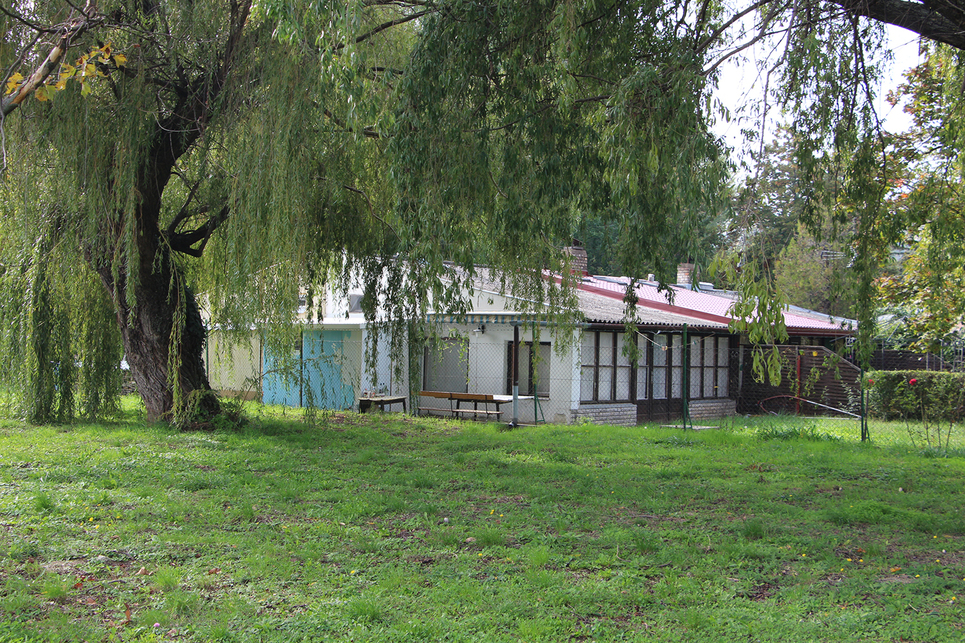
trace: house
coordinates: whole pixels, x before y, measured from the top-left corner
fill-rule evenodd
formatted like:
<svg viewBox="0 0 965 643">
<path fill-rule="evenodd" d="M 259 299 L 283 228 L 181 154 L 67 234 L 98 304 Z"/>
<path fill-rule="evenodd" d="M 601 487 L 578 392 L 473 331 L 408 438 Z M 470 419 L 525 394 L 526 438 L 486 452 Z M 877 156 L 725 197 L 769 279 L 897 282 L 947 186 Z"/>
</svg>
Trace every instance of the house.
<svg viewBox="0 0 965 643">
<path fill-rule="evenodd" d="M 576 292 L 579 325 L 552 327 L 532 316 L 519 313 L 520 305 L 480 271 L 472 297 L 471 313 L 455 316 L 433 312 L 424 322 L 434 330 L 432 342 L 408 345 L 411 354 L 392 359 L 385 343 L 370 347 L 368 325 L 352 298 L 328 292 L 320 318 L 303 317 L 300 337 L 289 356 L 268 356 L 255 336 L 230 360 L 208 360 L 212 386 L 225 392 L 251 390 L 251 396 L 266 403 L 336 409 L 358 408 L 360 398 L 374 392 L 409 396 L 408 409 L 422 413 L 482 417 L 504 421 L 566 423 L 585 421 L 629 425 L 650 421 L 668 421 L 685 415 L 693 419 L 726 416 L 743 410 L 740 399 L 750 381 L 746 339 L 731 332 L 729 310 L 735 295 L 706 284 L 690 285 L 684 266 L 670 302 L 653 279 L 636 282 L 637 310 L 629 332 L 624 321 L 627 278 L 583 275 Z M 791 344 L 826 352 L 853 333 L 848 321 L 797 308 L 784 311 Z M 212 333 L 212 351 L 218 353 L 218 333 Z M 518 379 L 514 388 L 513 359 L 518 360 Z M 377 364 L 375 370 L 363 367 L 370 360 Z M 410 373 L 407 364 L 420 365 Z"/>
<path fill-rule="evenodd" d="M 638 300 L 632 332 L 628 332 L 624 320 L 627 278 L 583 275 L 576 294 L 583 323 L 570 337 L 541 328 L 514 313 L 511 300 L 481 282 L 471 315 L 430 320 L 448 325 L 449 338 L 442 348 L 426 349 L 420 390 L 426 391 L 447 390 L 471 394 L 488 393 L 510 394 L 511 357 L 515 331 L 521 333 L 519 395 L 526 398 L 520 404 L 520 420 L 562 423 L 585 421 L 627 425 L 650 421 L 668 421 L 686 415 L 692 419 L 733 415 L 751 379 L 747 340 L 731 332 L 729 310 L 735 294 L 704 284 L 699 289 L 687 282 L 684 270 L 673 289 L 673 304 L 654 280 L 637 282 L 635 290 Z M 852 334 L 853 322 L 802 309 L 790 307 L 784 314 L 792 345 L 814 347 L 810 352 L 825 354 Z M 637 356 L 632 363 L 625 346 L 635 344 Z M 562 339 L 568 340 L 561 355 L 554 345 Z M 431 408 L 432 400 L 420 399 L 419 407 Z"/>
</svg>

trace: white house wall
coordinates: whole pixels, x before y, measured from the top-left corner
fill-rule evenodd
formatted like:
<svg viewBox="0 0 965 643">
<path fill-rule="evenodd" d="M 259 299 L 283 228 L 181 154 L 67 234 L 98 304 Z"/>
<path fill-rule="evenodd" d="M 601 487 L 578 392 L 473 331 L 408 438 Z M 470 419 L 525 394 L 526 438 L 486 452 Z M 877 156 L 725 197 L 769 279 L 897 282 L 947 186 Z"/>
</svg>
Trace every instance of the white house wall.
<svg viewBox="0 0 965 643">
<path fill-rule="evenodd" d="M 230 341 L 226 334 L 219 330 L 213 330 L 209 333 L 205 354 L 205 360 L 208 371 L 209 383 L 214 390 L 225 396 L 236 396 L 240 395 L 246 399 L 256 399 L 260 397 L 261 385 L 261 343 L 258 337 L 254 334 L 237 342 Z"/>
<path fill-rule="evenodd" d="M 377 393 L 383 392 L 392 395 L 407 395 L 409 390 L 408 358 L 407 360 L 408 345 L 404 343 L 401 355 L 393 356 L 391 350 L 391 338 L 384 333 L 380 333 L 375 348 L 376 362 L 374 371 L 367 366 L 368 359 L 362 359 L 361 370 L 361 391 L 373 391 Z M 372 331 L 365 329 L 361 331 L 363 356 L 373 349 L 370 345 Z M 397 364 L 402 367 L 398 369 L 395 368 Z"/>
<path fill-rule="evenodd" d="M 508 395 L 509 369 L 509 346 L 514 340 L 513 325 L 499 322 L 483 324 L 441 324 L 438 329 L 442 336 L 458 337 L 468 340 L 468 370 L 467 393 Z M 544 328 L 540 335 L 540 342 L 549 342 L 551 346 L 549 362 L 549 397 L 540 397 L 538 411 L 534 399 L 518 401 L 519 422 L 532 424 L 535 420 L 555 423 L 569 422 L 573 400 L 572 374 L 574 366 L 572 351 L 561 357 L 556 352 L 556 339 L 550 329 Z M 520 344 L 533 341 L 532 330 L 520 326 Z M 502 413 L 501 421 L 512 421 L 512 405 L 508 403 L 501 406 Z M 577 381 L 577 396 L 579 391 L 579 382 Z"/>
</svg>

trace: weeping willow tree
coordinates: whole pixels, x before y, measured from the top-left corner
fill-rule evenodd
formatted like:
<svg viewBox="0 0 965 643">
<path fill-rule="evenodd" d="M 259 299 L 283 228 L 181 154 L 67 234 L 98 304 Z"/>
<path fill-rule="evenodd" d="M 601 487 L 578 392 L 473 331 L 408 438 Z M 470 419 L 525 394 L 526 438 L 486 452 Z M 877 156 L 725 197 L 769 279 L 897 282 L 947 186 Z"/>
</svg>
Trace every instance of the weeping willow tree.
<svg viewBox="0 0 965 643">
<path fill-rule="evenodd" d="M 291 327 L 301 288 L 340 280 L 385 260 L 393 233 L 382 218 L 391 201 L 384 177 L 380 121 L 395 70 L 401 69 L 408 36 L 402 27 L 420 14 L 396 2 L 260 5 L 250 1 L 194 2 L 141 1 L 91 2 L 81 10 L 68 3 L 14 2 L 3 9 L 4 124 L 4 281 L 5 373 L 18 382 L 28 416 L 40 420 L 72 415 L 68 384 L 74 368 L 97 380 L 88 355 L 119 361 L 121 345 L 150 419 L 174 419 L 187 413 L 215 414 L 220 407 L 209 386 L 202 359 L 205 333 L 195 292 L 203 292 L 215 324 Z M 80 388 L 86 409 L 94 413 L 117 392 L 104 378 L 99 389 Z M 101 290 L 99 299 L 91 291 L 92 277 Z M 48 401 L 56 390 L 65 399 Z"/>
</svg>

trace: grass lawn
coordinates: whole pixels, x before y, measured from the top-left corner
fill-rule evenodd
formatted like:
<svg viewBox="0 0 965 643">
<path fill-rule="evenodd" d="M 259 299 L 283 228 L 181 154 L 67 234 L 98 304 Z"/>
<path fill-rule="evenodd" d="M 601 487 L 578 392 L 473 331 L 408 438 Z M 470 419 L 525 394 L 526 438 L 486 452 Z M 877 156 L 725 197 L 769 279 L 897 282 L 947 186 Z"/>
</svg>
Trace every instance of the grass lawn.
<svg viewBox="0 0 965 643">
<path fill-rule="evenodd" d="M 293 418 L 257 418 L 240 432 L 182 433 L 133 421 L 97 426 L 33 427 L 0 422 L 0 641 L 566 641 L 960 641 L 965 639 L 965 456 L 927 457 L 899 440 L 869 445 L 825 437 L 831 430 L 783 417 L 758 426 L 738 421 L 723 429 L 696 432 L 648 427 L 544 426 L 506 431 L 497 425 L 384 415 L 321 415 L 314 426 Z"/>
</svg>

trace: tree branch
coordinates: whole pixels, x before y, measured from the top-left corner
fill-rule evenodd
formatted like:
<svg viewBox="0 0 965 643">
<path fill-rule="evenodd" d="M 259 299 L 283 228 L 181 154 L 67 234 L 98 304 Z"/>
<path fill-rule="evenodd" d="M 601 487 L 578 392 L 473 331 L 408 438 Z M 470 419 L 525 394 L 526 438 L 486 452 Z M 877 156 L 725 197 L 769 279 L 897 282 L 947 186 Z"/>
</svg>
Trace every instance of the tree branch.
<svg viewBox="0 0 965 643">
<path fill-rule="evenodd" d="M 965 50 L 965 13 L 953 3 L 931 2 L 922 3 L 905 0 L 828 0 L 852 14 L 895 25 L 909 30 L 929 39 L 949 45 L 960 50 Z"/>
<path fill-rule="evenodd" d="M 329 110 L 323 110 L 324 115 L 335 123 L 339 127 L 350 133 L 354 133 L 354 130 L 346 125 L 343 121 L 336 116 Z M 370 127 L 366 127 L 361 130 L 363 135 L 368 138 L 381 139 L 381 134 Z"/>
<path fill-rule="evenodd" d="M 178 226 L 184 221 L 191 216 L 202 212 L 191 212 L 188 207 L 195 195 L 200 185 L 200 179 L 192 187 L 181 209 L 168 226 L 165 233 L 170 238 L 176 234 Z"/>
<path fill-rule="evenodd" d="M 4 117 L 13 112 L 27 98 L 38 89 L 60 64 L 73 41 L 101 19 L 93 10 L 93 2 L 89 1 L 84 13 L 79 16 L 70 20 L 64 25 L 56 29 L 61 35 L 57 43 L 51 50 L 43 63 L 35 69 L 28 79 L 21 84 L 12 94 L 3 97 L 0 101 L 0 116 Z"/>
<path fill-rule="evenodd" d="M 201 257 L 207 243 L 211 236 L 227 219 L 231 209 L 226 205 L 215 215 L 209 218 L 203 226 L 189 232 L 169 234 L 165 235 L 172 250 L 195 257 Z M 199 242 L 202 244 L 198 247 L 192 247 Z"/>
<path fill-rule="evenodd" d="M 376 214 L 373 206 L 366 192 L 357 188 L 343 184 L 342 187 L 347 190 L 362 196 L 366 203 L 371 217 L 379 222 L 394 235 L 397 239 L 401 240 L 401 238 L 396 230 L 387 222 Z"/>
<path fill-rule="evenodd" d="M 355 38 L 355 43 L 358 44 L 370 38 L 387 29 L 415 20 L 435 11 L 435 9 L 428 9 L 419 12 L 380 24 L 369 31 Z M 335 51 L 339 51 L 345 47 L 347 43 L 341 43 L 334 47 Z"/>
</svg>

